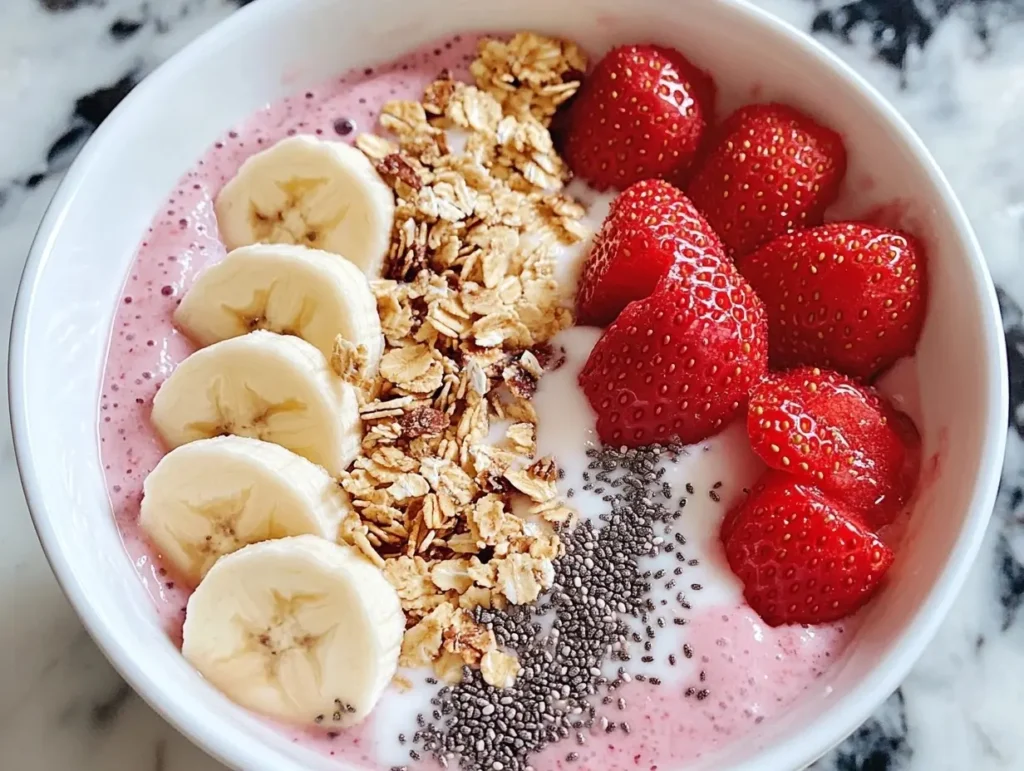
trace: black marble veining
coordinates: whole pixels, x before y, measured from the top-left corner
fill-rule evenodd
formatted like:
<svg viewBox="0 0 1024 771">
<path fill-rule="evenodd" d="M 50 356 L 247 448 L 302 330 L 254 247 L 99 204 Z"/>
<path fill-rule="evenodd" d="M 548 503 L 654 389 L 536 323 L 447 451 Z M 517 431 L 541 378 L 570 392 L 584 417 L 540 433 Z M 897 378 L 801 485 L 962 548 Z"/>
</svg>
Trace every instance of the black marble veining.
<svg viewBox="0 0 1024 771">
<path fill-rule="evenodd" d="M 897 771 L 905 767 L 914 753 L 908 738 L 908 729 L 904 697 L 901 690 L 897 690 L 872 718 L 863 725 L 827 759 L 821 763 L 836 771 Z"/>
</svg>

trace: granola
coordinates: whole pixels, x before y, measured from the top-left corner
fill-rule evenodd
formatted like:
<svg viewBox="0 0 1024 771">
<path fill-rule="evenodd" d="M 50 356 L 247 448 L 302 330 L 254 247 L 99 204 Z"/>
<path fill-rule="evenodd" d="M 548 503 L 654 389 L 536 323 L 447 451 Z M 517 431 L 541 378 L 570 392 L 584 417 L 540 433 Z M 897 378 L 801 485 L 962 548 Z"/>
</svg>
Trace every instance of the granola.
<svg viewBox="0 0 1024 771">
<path fill-rule="evenodd" d="M 547 125 L 559 106 L 573 96 L 578 89 L 587 64 L 584 53 L 573 42 L 548 38 L 529 32 L 515 34 L 510 40 L 487 39 L 481 43 L 479 57 L 472 65 L 470 70 L 478 86 L 495 98 L 509 115 L 531 115 Z"/>
<path fill-rule="evenodd" d="M 461 83 L 444 71 L 427 87 L 420 101 L 389 101 L 378 120 L 383 136 L 363 133 L 355 141 L 396 195 L 395 221 L 383 278 L 373 283 L 386 346 L 375 377 L 367 377 L 359 352 L 339 344 L 332 363 L 341 375 L 364 386 L 362 453 L 340 481 L 359 516 L 343 535 L 379 564 L 398 593 L 409 624 L 400 660 L 404 666 L 433 664 L 439 678 L 458 680 L 464 665 L 483 667 L 485 680 L 501 688 L 511 685 L 520 667 L 514 657 L 497 650 L 493 634 L 473 621 L 472 610 L 535 601 L 552 583 L 561 544 L 554 527 L 571 525 L 575 515 L 558 496 L 554 459 L 537 459 L 537 415 L 530 401 L 552 353 L 548 340 L 574 322 L 555 278 L 555 251 L 587 237 L 583 207 L 561 192 L 569 174 L 547 130 L 554 111 L 577 90 L 586 61 L 575 44 L 522 32 L 508 41 L 484 40 L 470 69 L 476 84 Z M 452 130 L 464 137 L 464 148 L 453 152 L 449 143 Z"/>
<path fill-rule="evenodd" d="M 481 664 L 481 673 L 485 681 L 492 686 L 504 689 L 512 686 L 521 669 L 519 662 L 514 656 L 499 650 L 490 650 L 483 656 Z"/>
</svg>

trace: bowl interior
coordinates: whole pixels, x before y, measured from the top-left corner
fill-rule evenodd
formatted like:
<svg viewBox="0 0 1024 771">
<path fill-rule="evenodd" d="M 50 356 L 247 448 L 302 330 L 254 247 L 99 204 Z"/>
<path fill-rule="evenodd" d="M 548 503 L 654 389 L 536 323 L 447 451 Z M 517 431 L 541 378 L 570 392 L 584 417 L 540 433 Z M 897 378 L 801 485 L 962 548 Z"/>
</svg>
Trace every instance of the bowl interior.
<svg viewBox="0 0 1024 771">
<path fill-rule="evenodd" d="M 905 224 L 924 239 L 930 255 L 931 309 L 917 360 L 921 426 L 926 450 L 926 481 L 889 587 L 867 613 L 862 629 L 841 659 L 783 719 L 765 724 L 759 734 L 704 761 L 698 768 L 780 770 L 806 765 L 851 730 L 900 680 L 939 621 L 976 550 L 993 500 L 1001 456 L 1006 397 L 998 317 L 991 285 L 963 216 L 933 166 L 893 113 L 814 44 L 757 11 L 731 2 L 672 3 L 656 0 L 579 0 L 571 4 L 534 0 L 495 4 L 461 0 L 375 0 L 265 0 L 238 13 L 147 80 L 100 130 L 67 177 L 35 243 L 17 311 L 12 350 L 11 391 L 18 453 L 37 527 L 59 578 L 90 630 L 117 666 L 152 704 L 216 756 L 236 767 L 259 769 L 335 769 L 346 767 L 293 745 L 224 699 L 193 672 L 167 638 L 121 546 L 109 509 L 97 450 L 96 419 L 100 377 L 114 305 L 128 265 L 151 217 L 180 175 L 226 128 L 266 103 L 354 66 L 383 61 L 421 43 L 457 31 L 534 29 L 573 37 L 594 54 L 617 42 L 647 40 L 675 45 L 716 76 L 725 110 L 747 101 L 781 98 L 804 108 L 843 132 L 852 161 L 837 215 L 875 214 Z"/>
</svg>

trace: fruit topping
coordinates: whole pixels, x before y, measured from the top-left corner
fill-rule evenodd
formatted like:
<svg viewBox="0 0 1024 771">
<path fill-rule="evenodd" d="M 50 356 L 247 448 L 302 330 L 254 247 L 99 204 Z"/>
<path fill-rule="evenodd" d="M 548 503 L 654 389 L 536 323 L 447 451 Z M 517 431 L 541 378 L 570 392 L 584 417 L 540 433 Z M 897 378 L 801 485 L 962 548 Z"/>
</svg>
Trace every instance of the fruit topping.
<svg viewBox="0 0 1024 771">
<path fill-rule="evenodd" d="M 659 180 L 645 180 L 632 185 L 617 198 L 596 239 L 584 267 L 577 296 L 577 320 L 579 324 L 605 326 L 613 321 L 628 303 L 648 296 L 677 260 L 685 260 L 693 266 L 706 262 L 714 266 L 725 259 L 721 242 L 685 195 L 669 183 Z"/>
<path fill-rule="evenodd" d="M 321 467 L 276 444 L 252 438 L 227 435 L 193 441 L 169 451 L 146 478 L 138 523 L 158 547 L 165 562 L 173 564 L 181 578 L 194 587 L 220 558 L 251 543 L 293 535 L 312 534 L 333 542 L 338 540 L 342 523 L 356 515 L 348 497 L 333 478 Z"/>
<path fill-rule="evenodd" d="M 831 223 L 808 230 L 781 236 L 737 263 L 766 305 L 769 318 L 770 353 L 773 367 L 782 368 L 810 364 L 831 368 L 856 377 L 870 378 L 902 357 L 913 354 L 921 332 L 926 309 L 926 271 L 923 251 L 916 239 L 904 233 L 859 223 Z"/>
<path fill-rule="evenodd" d="M 255 244 L 236 249 L 200 273 L 174 313 L 175 321 L 198 346 L 205 346 L 259 329 L 301 337 L 315 346 L 328 358 L 332 356 L 339 336 L 356 350 L 361 349 L 365 360 L 364 375 L 373 377 L 383 352 L 384 342 L 375 297 L 367 277 L 357 266 L 335 254 L 290 244 Z"/>
<path fill-rule="evenodd" d="M 692 164 L 713 114 L 715 88 L 710 76 L 696 67 L 677 51 L 666 47 L 650 45 L 630 45 L 614 48 L 601 59 L 584 82 L 568 116 L 564 154 L 573 172 L 597 189 L 624 188 L 642 179 L 657 177 L 680 181 Z"/>
<path fill-rule="evenodd" d="M 815 484 L 858 516 L 870 527 L 879 528 L 891 522 L 907 503 L 915 486 L 920 464 L 920 438 L 912 421 L 875 391 L 837 373 L 805 367 L 782 374 L 767 375 L 751 392 L 748 410 L 748 432 L 753 449 L 770 467 L 790 473 L 800 482 Z"/>
<path fill-rule="evenodd" d="M 605 444 L 635 446 L 674 440 L 692 444 L 718 432 L 744 408 L 751 386 L 765 373 L 767 356 L 767 328 L 763 306 L 750 287 L 726 259 L 714 264 L 688 268 L 685 262 L 672 269 L 649 297 L 630 303 L 597 342 L 578 380 L 598 418 L 596 431 Z"/>
<path fill-rule="evenodd" d="M 344 142 L 326 141 L 310 136 L 300 135 L 287 138 L 249 157 L 218 193 L 215 205 L 219 234 L 228 249 L 259 243 L 304 245 L 343 256 L 372 278 L 378 276 L 388 251 L 390 234 L 395 212 L 394 196 L 370 161 L 360 152 Z"/>
<path fill-rule="evenodd" d="M 787 624 L 822 624 L 840 619 L 856 611 L 872 597 L 894 558 L 892 550 L 847 510 L 817 489 L 785 474 L 769 470 L 757 483 L 748 498 L 729 514 L 723 524 L 722 539 L 729 566 L 744 584 L 744 596 L 750 606 L 771 626 Z"/>
<path fill-rule="evenodd" d="M 687 192 L 721 238 L 732 256 L 745 254 L 780 234 L 821 223 L 824 211 L 835 199 L 846 168 L 846 153 L 840 136 L 792 107 L 771 103 L 745 106 L 729 116 L 713 134 L 705 155 L 695 168 Z"/>
<path fill-rule="evenodd" d="M 251 544 L 218 559 L 189 599 L 183 629 L 182 655 L 208 680 L 236 703 L 273 718 L 300 725 L 317 723 L 345 727 L 359 723 L 370 713 L 396 673 L 405 622 L 397 592 L 382 573 L 355 548 L 306 533 Z"/>
<path fill-rule="evenodd" d="M 181 362 L 159 388 L 152 402 L 151 423 L 170 450 L 196 440 L 225 435 L 245 436 L 276 443 L 325 468 L 332 475 L 341 475 L 359 453 L 363 431 L 358 388 L 336 376 L 322 352 L 299 337 L 258 330 L 199 349 Z"/>
</svg>

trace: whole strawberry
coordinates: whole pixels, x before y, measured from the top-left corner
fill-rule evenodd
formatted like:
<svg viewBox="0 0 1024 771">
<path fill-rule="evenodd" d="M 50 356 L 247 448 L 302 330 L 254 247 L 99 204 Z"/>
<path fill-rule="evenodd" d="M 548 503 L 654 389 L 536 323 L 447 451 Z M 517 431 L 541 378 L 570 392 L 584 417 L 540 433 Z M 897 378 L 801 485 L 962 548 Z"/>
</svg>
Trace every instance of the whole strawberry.
<svg viewBox="0 0 1024 771">
<path fill-rule="evenodd" d="M 715 267 L 702 266 L 684 273 L 674 268 L 649 297 L 630 303 L 598 341 L 579 376 L 579 383 L 597 415 L 597 432 L 605 444 L 635 446 L 677 440 L 689 445 L 718 432 L 744 409 L 751 386 L 763 375 L 767 364 L 766 323 L 762 305 L 745 280 L 724 261 Z"/>
<path fill-rule="evenodd" d="M 629 45 L 613 49 L 600 60 L 585 81 L 571 107 L 566 124 L 564 155 L 573 172 L 598 190 L 611 188 L 624 189 L 638 180 L 656 177 L 677 180 L 689 169 L 700 146 L 707 126 L 712 118 L 715 89 L 711 77 L 693 65 L 679 52 L 667 47 L 652 45 Z"/>
<path fill-rule="evenodd" d="M 819 224 L 827 207 L 835 200 L 846 168 L 846 153 L 840 136 L 792 107 L 771 103 L 746 106 L 729 116 L 713 134 L 705 155 L 695 169 L 686 192 L 724 242 L 731 256 L 743 255 L 783 233 Z"/>
<path fill-rule="evenodd" d="M 768 625 L 775 626 L 786 624 L 822 624 L 838 620 L 858 610 L 874 595 L 894 558 L 891 549 L 844 508 L 817 489 L 778 472 L 769 471 L 757 483 L 748 498 L 728 515 L 722 540 L 730 567 L 744 585 L 744 598 Z"/>
<path fill-rule="evenodd" d="M 779 237 L 737 263 L 764 302 L 768 311 L 771 361 L 777 369 L 812 363 L 867 380 L 899 359 L 914 353 L 924 321 L 927 295 L 925 258 L 922 247 L 911 235 L 862 223 L 832 223 Z"/>
<path fill-rule="evenodd" d="M 580 324 L 604 326 L 612 322 L 629 302 L 648 296 L 677 260 L 685 260 L 692 268 L 703 263 L 713 267 L 726 258 L 720 241 L 684 194 L 669 183 L 659 180 L 645 180 L 632 185 L 617 198 L 596 239 L 584 266 L 577 294 L 577 319 Z"/>
<path fill-rule="evenodd" d="M 771 467 L 787 472 L 799 481 L 816 485 L 862 519 L 868 526 L 876 529 L 890 523 L 908 502 L 916 484 L 920 463 L 920 438 L 912 421 L 875 391 L 837 373 L 802 367 L 783 374 L 768 375 L 752 389 L 748 409 L 748 432 L 753 450 Z"/>
</svg>

